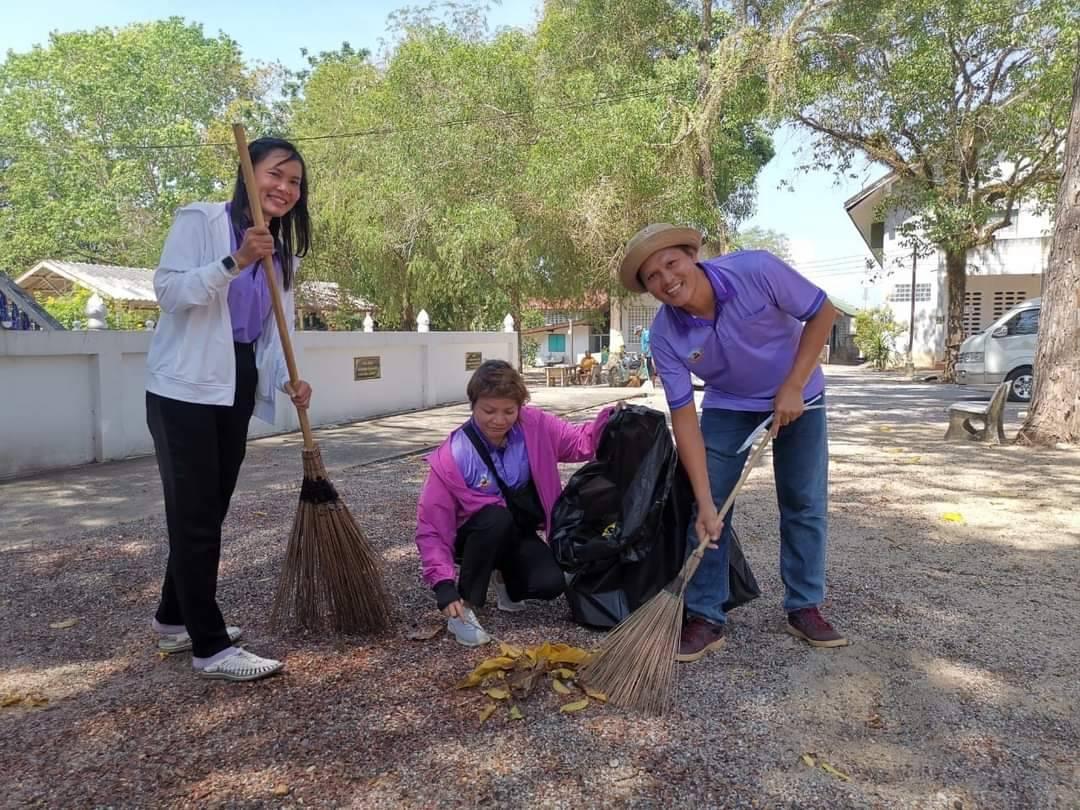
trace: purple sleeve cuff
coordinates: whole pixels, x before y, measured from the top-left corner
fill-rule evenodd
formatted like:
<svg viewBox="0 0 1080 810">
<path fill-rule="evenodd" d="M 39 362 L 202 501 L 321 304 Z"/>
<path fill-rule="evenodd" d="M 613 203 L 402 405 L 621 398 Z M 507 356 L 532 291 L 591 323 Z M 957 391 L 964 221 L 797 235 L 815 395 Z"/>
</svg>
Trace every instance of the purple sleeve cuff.
<svg viewBox="0 0 1080 810">
<path fill-rule="evenodd" d="M 804 313 L 798 317 L 798 320 L 805 322 L 809 320 L 816 315 L 821 308 L 825 301 L 827 296 L 823 290 L 819 290 L 811 307 Z"/>
</svg>

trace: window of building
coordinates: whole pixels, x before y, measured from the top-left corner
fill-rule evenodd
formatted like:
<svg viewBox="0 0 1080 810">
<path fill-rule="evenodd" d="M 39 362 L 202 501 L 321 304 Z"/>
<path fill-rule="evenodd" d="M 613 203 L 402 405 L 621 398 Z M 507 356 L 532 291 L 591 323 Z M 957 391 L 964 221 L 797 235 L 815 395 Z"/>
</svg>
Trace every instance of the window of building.
<svg viewBox="0 0 1080 810">
<path fill-rule="evenodd" d="M 910 302 L 911 298 L 911 283 L 899 283 L 894 286 L 888 300 L 891 302 Z M 930 302 L 932 295 L 932 283 L 917 283 L 915 286 L 915 302 Z"/>
<path fill-rule="evenodd" d="M 550 334 L 548 337 L 548 349 L 549 353 L 558 353 L 566 351 L 566 334 Z"/>
</svg>

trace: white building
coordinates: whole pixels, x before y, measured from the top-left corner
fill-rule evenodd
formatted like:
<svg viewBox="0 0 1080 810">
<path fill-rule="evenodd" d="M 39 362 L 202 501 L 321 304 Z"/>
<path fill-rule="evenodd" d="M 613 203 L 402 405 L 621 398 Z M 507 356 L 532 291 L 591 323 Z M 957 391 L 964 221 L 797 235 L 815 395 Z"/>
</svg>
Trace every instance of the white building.
<svg viewBox="0 0 1080 810">
<path fill-rule="evenodd" d="M 938 250 L 928 256 L 920 256 L 915 263 L 914 291 L 912 287 L 912 250 L 905 242 L 900 226 L 916 217 L 912 212 L 897 208 L 882 213 L 880 209 L 898 181 L 891 173 L 859 192 L 845 203 L 847 213 L 881 267 L 886 304 L 893 310 L 894 319 L 905 326 L 911 322 L 911 301 L 913 291 L 915 300 L 913 355 L 916 364 L 928 366 L 942 363 L 945 355 L 945 319 L 947 311 L 947 285 L 944 251 Z M 1010 225 L 996 232 L 994 243 L 969 251 L 964 320 L 965 336 L 981 331 L 1016 304 L 1040 294 L 1050 246 L 1051 223 L 1048 215 L 1025 203 L 1013 209 Z M 906 350 L 909 336 L 906 332 L 898 338 L 897 345 Z"/>
</svg>

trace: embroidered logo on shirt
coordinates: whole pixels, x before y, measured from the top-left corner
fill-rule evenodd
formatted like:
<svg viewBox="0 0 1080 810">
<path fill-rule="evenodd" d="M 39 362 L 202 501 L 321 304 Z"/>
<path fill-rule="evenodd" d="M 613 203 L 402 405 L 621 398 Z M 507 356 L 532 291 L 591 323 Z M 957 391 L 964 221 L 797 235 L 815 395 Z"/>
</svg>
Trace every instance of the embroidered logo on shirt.
<svg viewBox="0 0 1080 810">
<path fill-rule="evenodd" d="M 703 354 L 703 350 L 700 348 L 694 348 L 687 357 L 688 362 L 692 363 L 696 363 L 702 358 Z"/>
</svg>

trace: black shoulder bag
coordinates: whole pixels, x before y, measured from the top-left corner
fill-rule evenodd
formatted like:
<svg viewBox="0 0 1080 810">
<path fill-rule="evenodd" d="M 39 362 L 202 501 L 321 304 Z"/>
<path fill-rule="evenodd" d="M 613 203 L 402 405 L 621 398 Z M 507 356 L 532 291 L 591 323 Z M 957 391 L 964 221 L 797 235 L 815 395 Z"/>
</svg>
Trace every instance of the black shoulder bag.
<svg viewBox="0 0 1080 810">
<path fill-rule="evenodd" d="M 533 532 L 546 520 L 543 508 L 530 471 L 530 479 L 528 484 L 513 491 L 500 476 L 485 443 L 470 421 L 463 429 L 492 474 L 504 498 L 518 528 L 523 532 Z"/>
</svg>

